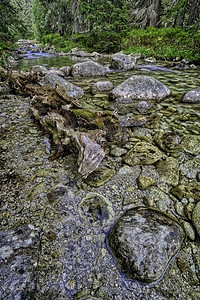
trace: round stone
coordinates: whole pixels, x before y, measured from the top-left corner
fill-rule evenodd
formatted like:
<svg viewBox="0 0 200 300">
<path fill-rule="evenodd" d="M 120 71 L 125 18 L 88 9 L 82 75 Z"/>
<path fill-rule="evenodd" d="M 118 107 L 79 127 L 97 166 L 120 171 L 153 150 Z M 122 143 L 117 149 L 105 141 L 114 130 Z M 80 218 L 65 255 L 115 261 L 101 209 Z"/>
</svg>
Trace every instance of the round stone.
<svg viewBox="0 0 200 300">
<path fill-rule="evenodd" d="M 200 237 L 200 200 L 195 206 L 193 211 L 192 218 L 192 222 L 197 231 L 197 232 Z"/>
<path fill-rule="evenodd" d="M 131 279 L 150 284 L 151 283 L 155 283 L 161 279 L 170 263 L 180 249 L 185 237 L 185 232 L 181 226 L 175 218 L 158 210 L 152 208 L 138 207 L 129 210 L 124 213 L 112 227 L 107 237 L 107 244 L 121 270 Z"/>
</svg>

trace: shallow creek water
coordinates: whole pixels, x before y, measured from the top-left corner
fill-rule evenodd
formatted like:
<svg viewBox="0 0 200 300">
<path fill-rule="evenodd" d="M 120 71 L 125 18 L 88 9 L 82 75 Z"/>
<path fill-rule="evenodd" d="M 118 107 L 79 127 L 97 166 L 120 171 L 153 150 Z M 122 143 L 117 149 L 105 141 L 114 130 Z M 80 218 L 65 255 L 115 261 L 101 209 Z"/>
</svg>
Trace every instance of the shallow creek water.
<svg viewBox="0 0 200 300">
<path fill-rule="evenodd" d="M 173 183 L 159 174 L 154 165 L 127 167 L 120 156 L 114 155 L 106 163 L 109 168 L 116 169 L 116 174 L 106 183 L 98 187 L 92 187 L 77 174 L 76 155 L 71 154 L 52 161 L 48 159 L 55 149 L 49 139 L 33 121 L 28 108 L 30 99 L 15 95 L 6 94 L 0 95 L 1 111 L 0 117 L 1 133 L 0 145 L 1 153 L 1 221 L 0 244 L 1 248 L 0 299 L 94 299 L 111 299 L 115 300 L 132 299 L 145 300 L 150 299 L 165 300 L 200 299 L 200 258 L 199 254 L 200 244 L 199 238 L 187 239 L 177 258 L 173 261 L 161 281 L 154 285 L 150 286 L 129 280 L 119 271 L 106 247 L 105 237 L 110 227 L 121 213 L 131 207 L 150 205 L 163 211 L 173 214 L 181 221 L 191 222 L 188 216 L 191 208 L 199 200 L 198 195 L 199 191 L 189 192 L 180 200 L 170 193 Z M 106 95 L 101 94 L 93 96 L 90 92 L 92 84 L 100 80 L 110 80 L 116 86 L 132 75 L 149 75 L 161 81 L 172 91 L 171 96 L 157 103 L 153 112 L 148 117 L 148 124 L 131 129 L 124 128 L 124 139 L 128 137 L 121 147 L 127 150 L 139 139 L 152 141 L 156 133 L 172 132 L 182 138 L 188 135 L 192 139 L 199 137 L 200 104 L 182 104 L 181 99 L 186 92 L 200 86 L 200 68 L 166 72 L 150 71 L 138 69 L 126 72 L 107 72 L 105 77 L 75 79 L 70 77 L 66 79 L 84 89 L 88 106 L 95 104 L 99 108 L 112 109 L 121 114 L 121 108 L 109 102 Z M 183 185 L 196 184 L 200 179 L 199 173 L 200 165 L 198 145 L 194 143 L 194 149 L 172 154 L 179 164 L 179 183 Z M 40 61 L 32 59 L 19 64 L 19 69 L 27 69 L 31 65 L 40 64 L 56 67 L 74 64 L 65 57 L 54 57 Z M 137 179 L 140 174 L 154 178 L 158 185 L 146 191 L 138 188 Z M 99 213 L 91 204 L 90 197 L 97 197 L 102 205 L 107 207 L 107 211 Z"/>
</svg>

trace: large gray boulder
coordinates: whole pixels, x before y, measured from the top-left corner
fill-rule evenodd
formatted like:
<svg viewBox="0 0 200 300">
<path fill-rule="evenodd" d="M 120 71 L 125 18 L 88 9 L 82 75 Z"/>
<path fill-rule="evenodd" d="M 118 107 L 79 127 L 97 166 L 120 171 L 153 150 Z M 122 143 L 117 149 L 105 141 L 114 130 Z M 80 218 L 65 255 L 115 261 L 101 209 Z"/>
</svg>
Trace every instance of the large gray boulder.
<svg viewBox="0 0 200 300">
<path fill-rule="evenodd" d="M 183 102 L 190 103 L 200 103 L 200 88 L 198 88 L 193 90 L 192 90 L 185 94 L 183 98 L 182 99 Z"/>
<path fill-rule="evenodd" d="M 84 93 L 82 89 L 79 87 L 69 82 L 63 78 L 54 73 L 47 73 L 44 78 L 44 83 L 49 85 L 54 88 L 58 85 L 63 87 L 66 93 L 69 97 L 75 98 L 79 98 L 83 97 Z"/>
<path fill-rule="evenodd" d="M 112 68 L 122 70 L 130 70 L 134 68 L 136 62 L 136 58 L 130 55 L 128 55 L 121 53 L 117 53 L 112 56 L 111 67 Z"/>
<path fill-rule="evenodd" d="M 130 278 L 145 283 L 155 283 L 162 278 L 169 264 L 176 255 L 180 249 L 185 237 L 184 231 L 178 222 L 172 217 L 155 209 L 142 207 L 138 207 L 126 211 L 118 220 L 111 229 L 107 238 L 108 245 L 114 256 L 121 270 Z"/>
<path fill-rule="evenodd" d="M 159 100 L 164 98 L 170 95 L 170 90 L 163 84 L 159 81 L 149 76 L 142 76 L 134 75 L 126 80 L 122 83 L 113 89 L 110 93 L 110 97 L 117 102 L 122 103 L 129 103 L 133 101 L 131 100 Z"/>
<path fill-rule="evenodd" d="M 92 61 L 93 60 L 88 60 L 88 61 L 77 63 L 72 67 L 72 75 L 75 76 L 104 76 L 106 72 L 103 66 L 102 65 Z"/>
</svg>

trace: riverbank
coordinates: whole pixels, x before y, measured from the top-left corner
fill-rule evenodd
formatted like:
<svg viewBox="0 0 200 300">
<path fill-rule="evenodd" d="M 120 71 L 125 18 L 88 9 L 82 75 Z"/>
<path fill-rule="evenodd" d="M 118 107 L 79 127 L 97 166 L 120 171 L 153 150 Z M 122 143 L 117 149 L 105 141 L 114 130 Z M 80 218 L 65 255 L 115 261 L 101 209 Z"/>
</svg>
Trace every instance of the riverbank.
<svg viewBox="0 0 200 300">
<path fill-rule="evenodd" d="M 199 237 L 195 228 L 197 224 L 193 217 L 193 211 L 198 211 L 199 193 L 199 103 L 182 102 L 184 94 L 199 87 L 199 69 L 172 70 L 149 68 L 138 68 L 117 72 L 106 72 L 99 76 L 73 76 L 75 70 L 63 78 L 83 90 L 84 96 L 77 101 L 62 98 L 66 103 L 57 104 L 62 95 L 59 89 L 53 92 L 54 100 L 50 103 L 38 94 L 40 90 L 36 88 L 34 98 L 14 95 L 9 90 L 1 89 L 1 129 L 2 133 L 1 144 L 2 179 L 1 192 L 2 201 L 1 254 L 2 259 L 1 286 L 1 298 L 16 297 L 30 299 L 106 299 L 138 299 L 165 300 L 200 299 L 199 282 L 200 267 L 198 255 Z M 177 256 L 171 263 L 161 281 L 151 285 L 144 285 L 125 276 L 116 264 L 107 246 L 106 239 L 109 230 L 123 213 L 139 206 L 153 208 L 176 217 L 186 230 L 188 237 Z M 78 148 L 72 142 L 73 151 L 62 152 L 52 140 L 50 135 L 41 130 L 41 126 L 35 124 L 29 110 L 31 106 L 40 112 L 41 121 L 47 115 L 52 116 L 56 111 L 72 121 L 76 115 L 78 125 L 85 125 L 82 133 L 87 134 L 90 123 L 102 127 L 102 121 L 96 124 L 95 112 L 102 118 L 112 118 L 121 117 L 121 130 L 104 137 L 109 140 L 99 139 L 106 156 L 98 170 L 85 179 L 78 171 L 78 149 L 83 151 L 84 143 L 80 143 Z M 99 82 L 110 81 L 115 88 L 129 78 L 135 76 L 150 76 L 160 81 L 171 91 L 171 95 L 161 100 L 135 101 L 131 102 L 120 98 L 116 101 L 109 96 L 110 91 L 98 90 Z M 48 69 L 43 66 L 34 68 L 41 78 L 51 75 L 61 73 L 64 69 Z M 26 85 L 26 74 L 16 73 L 22 84 Z M 58 133 L 63 130 L 63 126 L 57 126 Z M 83 105 L 89 114 L 83 114 Z M 157 249 L 160 244 L 156 242 L 153 249 Z M 73 128 L 81 132 L 81 126 Z M 30 91 L 34 86 L 25 86 Z M 144 161 L 147 156 L 149 161 Z"/>
</svg>

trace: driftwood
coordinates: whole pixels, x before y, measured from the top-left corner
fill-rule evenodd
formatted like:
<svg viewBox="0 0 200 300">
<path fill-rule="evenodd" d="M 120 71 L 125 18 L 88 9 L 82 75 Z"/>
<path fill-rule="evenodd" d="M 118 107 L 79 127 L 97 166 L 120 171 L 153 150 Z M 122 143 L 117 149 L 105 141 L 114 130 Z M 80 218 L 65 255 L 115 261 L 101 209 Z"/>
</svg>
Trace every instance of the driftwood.
<svg viewBox="0 0 200 300">
<path fill-rule="evenodd" d="M 69 97 L 61 86 L 52 87 L 47 85 L 40 85 L 37 73 L 21 72 L 10 72 L 1 68 L 0 71 L 0 79 L 8 84 L 13 92 L 18 93 L 19 92 L 31 97 L 29 108 L 34 117 L 46 132 L 50 133 L 55 144 L 58 154 L 67 151 L 73 152 L 76 148 L 79 152 L 77 161 L 79 166 L 78 172 L 85 178 L 91 173 L 96 170 L 105 156 L 105 153 L 103 147 L 106 142 L 106 137 L 113 134 L 113 132 L 118 130 L 119 126 L 118 118 L 110 111 L 89 110 L 84 108 L 84 101 L 79 100 Z M 57 153 L 53 158 L 58 157 Z"/>
</svg>

